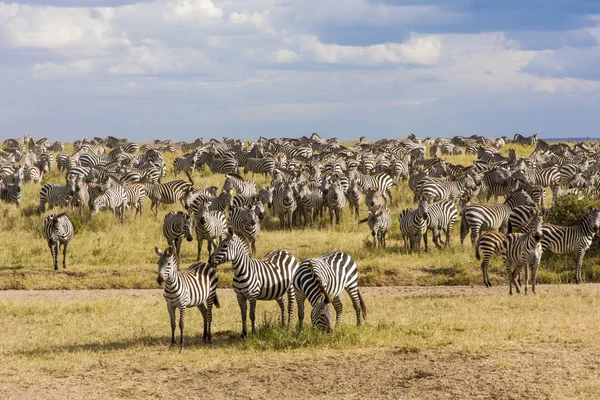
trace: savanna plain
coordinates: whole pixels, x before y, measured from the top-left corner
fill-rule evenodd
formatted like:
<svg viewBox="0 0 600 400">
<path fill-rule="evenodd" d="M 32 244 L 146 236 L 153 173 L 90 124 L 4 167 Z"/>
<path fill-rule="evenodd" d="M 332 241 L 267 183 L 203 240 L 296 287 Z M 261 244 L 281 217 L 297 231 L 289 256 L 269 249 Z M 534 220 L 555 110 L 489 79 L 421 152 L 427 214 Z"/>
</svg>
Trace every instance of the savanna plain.
<svg viewBox="0 0 600 400">
<path fill-rule="evenodd" d="M 298 332 L 295 317 L 289 330 L 278 326 L 278 306 L 271 302 L 257 303 L 258 333 L 246 340 L 240 339 L 240 311 L 231 288 L 232 268 L 219 265 L 221 309 L 214 309 L 212 345 L 202 344 L 202 319 L 198 310 L 188 310 L 186 321 L 186 346 L 182 352 L 168 348 L 170 333 L 168 314 L 156 278 L 156 257 L 153 246 L 166 247 L 161 229 L 165 212 L 182 209 L 180 205 L 163 206 L 157 219 L 149 209 L 149 201 L 141 218 L 129 212 L 122 226 L 108 211 L 92 217 L 66 209 L 77 231 L 69 247 L 67 270 L 52 271 L 50 252 L 42 235 L 43 217 L 31 212 L 38 206 L 40 183 L 24 186 L 22 209 L 0 203 L 0 340 L 0 384 L 3 398 L 169 398 L 189 395 L 198 398 L 493 398 L 598 398 L 600 391 L 600 358 L 599 329 L 600 283 L 573 285 L 569 258 L 544 259 L 540 268 L 538 295 L 509 296 L 501 260 L 495 257 L 490 271 L 494 288 L 481 286 L 481 273 L 469 240 L 460 245 L 456 225 L 451 247 L 410 256 L 403 253 L 396 217 L 403 208 L 413 207 L 412 193 L 402 181 L 395 190 L 391 208 L 394 221 L 387 249 L 374 249 L 367 225 L 358 223 L 346 208 L 340 225 L 329 228 L 328 219 L 319 220 L 312 228 L 281 232 L 277 218 L 268 215 L 256 244 L 258 257 L 280 247 L 291 252 L 300 260 L 334 250 L 348 251 L 359 265 L 359 284 L 368 309 L 367 321 L 358 328 L 351 305 L 345 300 L 342 325 L 329 335 L 308 327 Z M 200 170 L 193 175 L 196 186 L 222 186 L 224 177 Z M 586 257 L 583 270 L 588 283 L 598 281 L 600 268 L 595 260 Z M 181 259 L 184 267 L 196 261 L 196 243 L 183 242 Z M 448 162 L 470 164 L 474 156 L 447 156 Z M 62 176 L 54 169 L 44 182 L 62 182 Z M 534 148 L 517 146 L 518 155 L 528 156 Z M 268 183 L 260 176 L 254 177 L 258 186 Z M 165 160 L 171 167 L 174 155 L 166 153 Z M 209 256 L 204 248 L 201 260 Z M 363 205 L 361 219 L 367 215 Z M 174 179 L 171 169 L 167 180 Z"/>
</svg>

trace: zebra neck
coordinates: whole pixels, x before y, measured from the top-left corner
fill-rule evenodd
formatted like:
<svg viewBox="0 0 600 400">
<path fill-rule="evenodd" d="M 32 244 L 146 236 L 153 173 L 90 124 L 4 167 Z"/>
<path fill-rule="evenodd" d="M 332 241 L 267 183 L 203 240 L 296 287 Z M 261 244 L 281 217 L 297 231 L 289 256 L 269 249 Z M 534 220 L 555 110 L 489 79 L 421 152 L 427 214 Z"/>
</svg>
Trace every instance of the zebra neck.
<svg viewBox="0 0 600 400">
<path fill-rule="evenodd" d="M 248 267 L 250 263 L 250 259 L 251 259 L 250 255 L 241 249 L 239 249 L 232 259 L 232 264 L 235 271 L 239 271 L 241 268 Z"/>
</svg>

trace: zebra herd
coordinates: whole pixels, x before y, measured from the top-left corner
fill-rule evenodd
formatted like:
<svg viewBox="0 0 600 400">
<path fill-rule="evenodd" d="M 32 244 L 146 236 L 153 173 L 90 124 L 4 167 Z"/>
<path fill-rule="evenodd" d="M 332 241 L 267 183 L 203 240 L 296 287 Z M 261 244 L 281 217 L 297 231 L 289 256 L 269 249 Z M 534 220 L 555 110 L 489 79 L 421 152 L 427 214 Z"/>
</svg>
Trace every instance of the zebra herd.
<svg viewBox="0 0 600 400">
<path fill-rule="evenodd" d="M 597 146 L 584 143 L 548 143 L 534 135 L 488 139 L 478 135 L 421 140 L 412 134 L 406 139 L 385 139 L 370 143 L 363 136 L 358 143 L 347 145 L 335 138 L 325 139 L 314 133 L 310 137 L 261 139 L 253 142 L 231 139 L 187 142 L 159 141 L 143 144 L 113 137 L 77 140 L 68 154 L 63 143 L 28 137 L 7 139 L 0 153 L 0 201 L 21 206 L 23 184 L 40 183 L 38 214 L 55 207 L 74 207 L 81 216 L 88 210 L 91 218 L 103 210 L 111 210 L 122 224 L 129 209 L 135 209 L 135 215 L 143 215 L 145 198 L 150 199 L 150 211 L 157 217 L 162 204 L 180 204 L 184 210 L 166 213 L 162 230 L 169 248 L 160 252 L 160 279 L 170 285 L 170 307 L 181 307 L 206 305 L 200 308 L 206 320 L 205 337 L 209 341 L 212 305 L 219 305 L 214 293 L 217 277 L 214 267 L 228 259 L 239 263 L 240 282 L 236 291 L 244 322 L 249 301 L 252 325 L 256 299 L 275 299 L 282 308 L 282 321 L 289 320 L 295 296 L 302 324 L 304 298 L 313 304 L 314 323 L 329 320 L 326 304 L 330 302 L 341 312 L 340 288 L 345 288 L 351 295 L 360 322 L 361 301 L 356 284 L 356 264 L 345 253 L 334 253 L 299 264 L 288 252 L 257 260 L 252 258 L 268 214 L 279 220 L 279 229 L 290 231 L 323 223 L 333 227 L 348 218 L 367 225 L 373 239 L 373 247 L 388 250 L 388 237 L 396 218 L 405 253 L 419 252 L 424 241 L 424 250 L 429 252 L 428 231 L 436 248 L 441 249 L 452 245 L 452 230 L 460 216 L 460 244 L 469 235 L 482 271 L 484 285 L 491 286 L 488 271 L 493 256 L 498 253 L 504 261 L 511 294 L 513 285 L 519 291 L 520 270 L 524 270 L 526 282 L 531 274 L 533 292 L 539 259 L 543 251 L 574 256 L 575 282 L 582 283 L 582 260 L 599 228 L 600 211 L 592 210 L 574 226 L 559 226 L 544 222 L 549 204 L 547 192 L 554 200 L 564 195 L 597 197 L 600 192 L 600 152 Z M 66 248 L 73 235 L 72 225 L 65 213 L 48 215 L 43 228 L 57 270 L 59 246 L 63 245 L 63 267 L 66 267 Z M 192 241 L 195 234 L 197 242 L 197 264 L 186 274 L 177 270 L 183 240 Z M 268 278 L 280 282 L 267 291 L 259 290 L 263 278 L 253 281 L 251 288 L 245 286 L 251 270 L 275 270 Z M 223 177 L 222 186 L 197 187 L 193 175 L 204 168 Z M 181 299 L 173 295 L 183 286 L 197 283 L 203 276 L 205 289 L 196 288 Z M 64 182 L 45 183 L 54 166 L 64 175 Z M 414 205 L 394 213 L 395 207 L 411 192 Z M 474 160 L 468 165 L 449 162 L 466 153 Z M 518 146 L 536 146 L 527 157 L 517 156 Z M 209 264 L 200 263 L 203 241 L 207 241 Z M 259 188 L 253 180 L 256 173 L 269 183 Z M 171 167 L 165 160 L 166 153 L 176 153 Z M 287 315 L 282 307 L 284 293 L 289 297 Z M 165 181 L 169 169 L 175 174 L 175 180 Z M 360 218 L 363 204 L 369 213 Z M 506 153 L 501 148 L 512 143 Z M 349 207 L 350 217 L 342 217 Z"/>
</svg>

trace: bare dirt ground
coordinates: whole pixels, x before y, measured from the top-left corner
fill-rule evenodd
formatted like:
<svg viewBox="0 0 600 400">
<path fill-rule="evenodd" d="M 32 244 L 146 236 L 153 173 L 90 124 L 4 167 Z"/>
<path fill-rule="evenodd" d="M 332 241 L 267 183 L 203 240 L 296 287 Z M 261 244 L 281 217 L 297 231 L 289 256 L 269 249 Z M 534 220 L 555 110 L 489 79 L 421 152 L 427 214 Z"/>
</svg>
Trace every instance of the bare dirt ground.
<svg viewBox="0 0 600 400">
<path fill-rule="evenodd" d="M 224 370 L 211 370 L 185 365 L 150 371 L 123 365 L 118 368 L 96 369 L 48 379 L 42 376 L 37 385 L 26 387 L 2 377 L 0 365 L 0 390 L 4 386 L 1 397 L 14 399 L 95 398 L 176 398 L 181 396 L 212 399 L 332 398 L 365 399 L 381 398 L 398 399 L 455 399 L 472 398 L 495 399 L 543 399 L 600 398 L 600 347 L 586 348 L 577 344 L 516 342 L 513 347 L 499 352 L 468 354 L 451 352 L 446 349 L 408 352 L 404 349 L 358 349 L 304 353 L 286 353 L 284 357 L 270 353 L 262 354 L 251 364 Z M 0 301 L 33 299 L 55 301 L 74 299 L 100 299 L 115 296 L 160 296 L 160 290 L 63 290 L 57 291 L 0 291 Z M 362 288 L 363 296 L 476 296 L 506 294 L 507 288 L 503 286 L 490 289 L 479 287 L 396 287 Z M 600 284 L 540 286 L 539 290 L 545 293 L 600 292 Z M 223 296 L 233 296 L 232 290 L 225 289 L 219 293 Z"/>
</svg>

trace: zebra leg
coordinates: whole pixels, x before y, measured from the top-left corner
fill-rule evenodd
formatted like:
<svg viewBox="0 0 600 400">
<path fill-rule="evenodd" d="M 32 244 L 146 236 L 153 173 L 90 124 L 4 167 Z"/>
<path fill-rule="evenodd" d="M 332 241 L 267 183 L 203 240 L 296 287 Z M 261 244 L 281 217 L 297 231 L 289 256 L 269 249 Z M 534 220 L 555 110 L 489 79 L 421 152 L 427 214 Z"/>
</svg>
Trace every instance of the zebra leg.
<svg viewBox="0 0 600 400">
<path fill-rule="evenodd" d="M 303 294 L 299 293 L 297 293 L 296 301 L 298 309 L 298 328 L 300 331 L 303 327 L 304 313 L 304 303 L 306 298 L 305 298 Z"/>
<path fill-rule="evenodd" d="M 196 262 L 200 261 L 200 259 L 202 244 L 203 240 L 200 234 L 198 234 L 197 237 L 197 243 L 198 241 L 197 250 L 197 258 Z"/>
<path fill-rule="evenodd" d="M 584 251 L 578 251 L 576 254 L 575 261 L 576 259 L 575 266 L 575 280 L 577 284 L 579 284 L 583 283 L 581 277 L 581 272 L 582 264 L 585 253 Z"/>
<path fill-rule="evenodd" d="M 186 308 L 187 307 L 183 306 L 180 309 L 180 318 L 179 322 L 180 334 L 180 342 L 179 346 L 181 352 L 182 349 L 184 344 L 184 324 L 185 318 Z"/>
<path fill-rule="evenodd" d="M 531 288 L 533 294 L 536 294 L 536 285 L 537 275 L 537 271 L 539 264 L 539 260 L 536 260 L 531 266 L 532 269 L 531 274 L 532 284 L 531 282 L 532 287 Z"/>
<path fill-rule="evenodd" d="M 293 211 L 290 210 L 288 213 L 289 230 L 291 233 L 292 229 L 292 221 Z"/>
<path fill-rule="evenodd" d="M 256 252 L 256 238 L 253 237 L 251 240 L 251 246 L 252 254 L 255 254 Z"/>
<path fill-rule="evenodd" d="M 509 285 L 509 295 L 511 295 L 513 294 L 512 289 L 513 284 L 513 280 L 512 265 L 508 262 L 505 259 L 505 265 L 507 277 Z"/>
<path fill-rule="evenodd" d="M 375 249 L 376 249 L 378 245 L 378 241 L 377 232 L 375 231 L 371 231 L 371 235 L 373 236 L 374 243 L 373 245 Z"/>
<path fill-rule="evenodd" d="M 489 259 L 486 254 L 484 254 L 482 263 L 481 264 L 481 268 L 483 280 L 484 285 L 489 288 L 491 286 L 488 281 L 488 277 Z"/>
<path fill-rule="evenodd" d="M 463 215 L 463 217 L 461 219 L 460 240 L 461 245 L 463 244 L 464 240 L 468 234 L 469 232 L 470 227 Z"/>
<path fill-rule="evenodd" d="M 471 229 L 471 238 L 472 246 L 475 246 L 477 239 L 478 236 L 480 231 L 480 227 L 478 226 L 473 226 Z"/>
<path fill-rule="evenodd" d="M 336 207 L 335 211 L 336 217 L 336 225 L 338 225 L 340 224 L 341 214 L 341 209 L 337 207 Z"/>
<path fill-rule="evenodd" d="M 242 338 L 246 338 L 247 336 L 247 301 L 245 297 L 243 295 L 238 293 L 237 296 L 237 300 L 240 307 L 242 322 Z"/>
<path fill-rule="evenodd" d="M 280 298 L 279 296 L 276 300 L 277 303 L 280 308 L 281 316 L 281 327 L 284 327 L 285 325 L 285 303 L 282 295 Z"/>
<path fill-rule="evenodd" d="M 343 309 L 343 305 L 338 295 L 332 301 L 332 303 L 336 313 L 336 326 L 339 326 L 341 323 L 342 313 Z"/>
<path fill-rule="evenodd" d="M 170 318 L 171 332 L 171 342 L 169 347 L 172 347 L 176 342 L 175 335 L 176 323 L 175 306 L 173 306 L 169 304 L 167 304 L 167 306 Z"/>
<path fill-rule="evenodd" d="M 386 231 L 382 231 L 384 232 L 381 232 L 380 243 L 382 243 L 383 247 L 383 248 L 387 248 L 386 239 Z"/>
<path fill-rule="evenodd" d="M 285 230 L 285 214 L 281 213 L 279 214 L 280 222 L 280 228 L 281 230 Z"/>
<path fill-rule="evenodd" d="M 67 248 L 68 242 L 67 242 L 63 244 L 63 269 L 66 269 L 66 260 Z"/>
<path fill-rule="evenodd" d="M 211 324 L 212 326 L 212 311 L 214 303 L 214 300 L 216 296 L 216 292 L 213 296 L 209 296 L 207 300 L 207 318 L 205 323 L 206 327 L 206 338 L 205 342 L 208 343 L 212 343 Z"/>
<path fill-rule="evenodd" d="M 53 242 L 49 242 L 48 244 L 50 249 L 53 261 L 53 266 L 54 270 L 58 270 L 58 243 Z"/>
<path fill-rule="evenodd" d="M 208 320 L 207 309 L 204 303 L 201 303 L 198 307 L 203 317 L 204 328 L 203 331 L 203 342 L 207 342 L 208 332 Z"/>
<path fill-rule="evenodd" d="M 525 272 L 525 283 L 524 294 L 526 295 L 528 294 L 529 278 L 529 264 L 525 264 L 525 268 L 524 266 Z"/>
<path fill-rule="evenodd" d="M 360 326 L 362 321 L 361 318 L 361 298 L 359 294 L 358 287 L 359 286 L 355 286 L 351 288 L 347 288 L 347 292 L 350 297 L 351 298 L 353 307 L 355 310 L 356 315 L 357 319 L 357 326 Z"/>
<path fill-rule="evenodd" d="M 292 283 L 291 282 L 287 292 L 288 302 L 288 314 L 287 327 L 289 328 L 291 325 L 291 320 L 293 315 L 295 298 L 295 291 L 294 287 Z"/>
<path fill-rule="evenodd" d="M 256 332 L 255 325 L 255 321 L 256 301 L 258 301 L 254 298 L 249 300 L 250 306 L 250 316 L 252 332 L 253 336 Z"/>
</svg>

